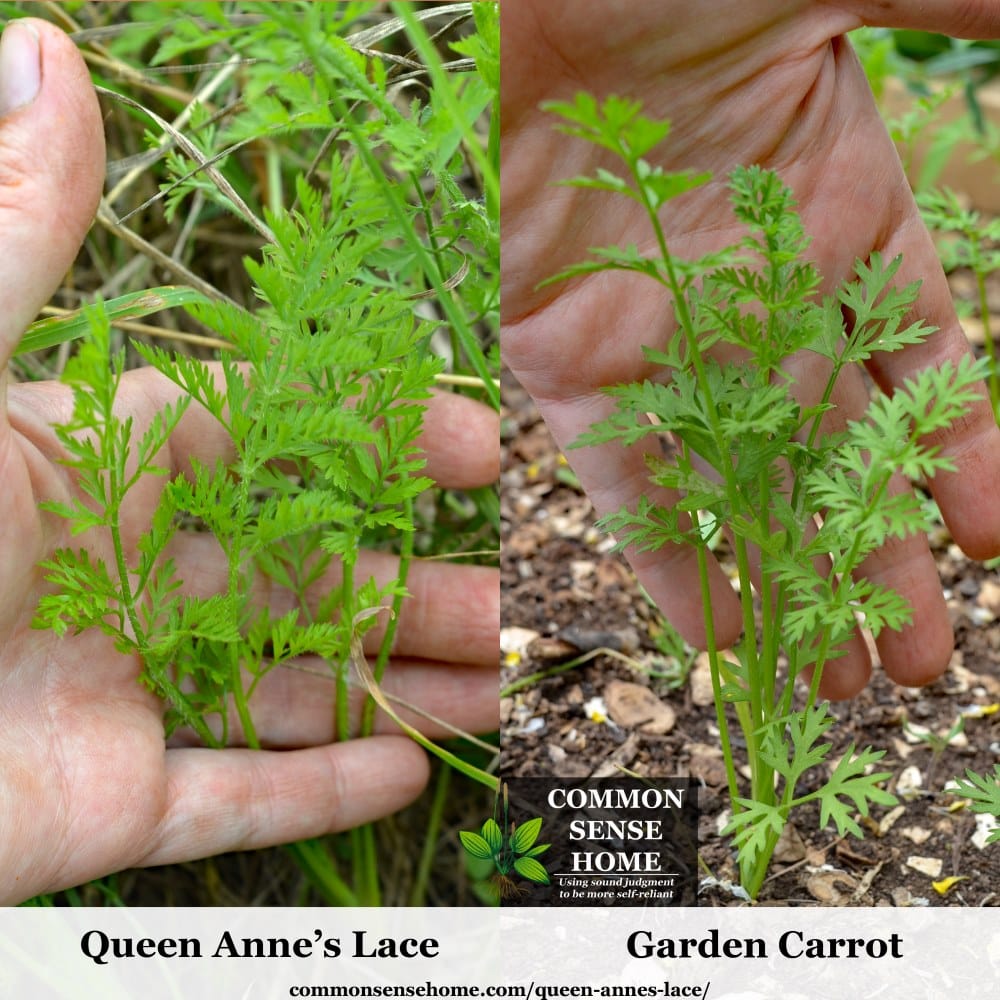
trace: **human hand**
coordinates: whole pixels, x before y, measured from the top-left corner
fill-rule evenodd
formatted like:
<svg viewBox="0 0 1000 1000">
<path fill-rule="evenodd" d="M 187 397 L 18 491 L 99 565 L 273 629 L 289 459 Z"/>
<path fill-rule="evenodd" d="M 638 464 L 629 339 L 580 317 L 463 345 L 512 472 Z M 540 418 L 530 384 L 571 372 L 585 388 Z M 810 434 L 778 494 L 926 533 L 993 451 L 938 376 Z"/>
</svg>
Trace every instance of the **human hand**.
<svg viewBox="0 0 1000 1000">
<path fill-rule="evenodd" d="M 30 628 L 45 583 L 37 564 L 65 539 L 65 523 L 37 508 L 42 499 L 67 499 L 74 488 L 51 425 L 68 420 L 73 402 L 68 388 L 48 382 L 8 386 L 0 413 L 0 887 L 0 904 L 73 885 L 126 867 L 165 864 L 229 851 L 262 847 L 352 827 L 399 809 L 419 793 L 429 773 L 424 753 L 384 717 L 370 739 L 333 744 L 333 679 L 301 671 L 271 670 L 251 703 L 263 750 L 201 748 L 185 735 L 165 746 L 162 705 L 138 680 L 141 665 L 96 630 L 64 638 Z M 72 42 L 51 25 L 34 19 L 6 29 L 0 60 L 0 363 L 4 368 L 24 329 L 51 295 L 74 259 L 99 199 L 105 164 L 101 117 L 87 72 Z M 498 577 L 493 569 L 417 562 L 412 567 L 384 689 L 463 730 L 482 731 L 497 727 L 496 643 L 499 615 Z M 429 475 L 445 486 L 469 487 L 492 482 L 498 471 L 498 424 L 493 412 L 458 396 L 438 396 L 428 409 L 422 441 Z M 228 443 L 204 410 L 191 406 L 170 442 L 164 462 L 173 474 L 185 470 L 192 456 L 209 463 L 226 456 Z M 136 436 L 179 391 L 154 371 L 127 373 L 118 403 L 134 419 Z M 221 572 L 222 555 L 209 535 L 180 535 L 173 554 L 183 578 L 196 588 L 212 587 Z M 133 542 L 148 525 L 162 482 L 136 487 L 125 515 L 124 534 Z M 372 553 L 360 555 L 356 572 L 384 583 L 396 574 L 393 558 Z M 375 649 L 381 630 L 373 629 L 364 640 Z M 283 595 L 277 588 L 265 598 L 280 607 Z M 429 735 L 440 735 L 435 724 L 422 725 Z"/>
<path fill-rule="evenodd" d="M 553 182 L 611 166 L 601 150 L 558 134 L 539 103 L 552 100 L 572 101 L 577 91 L 641 99 L 645 115 L 672 121 L 669 142 L 645 157 L 668 170 L 712 171 L 713 181 L 673 202 L 664 223 L 672 254 L 690 259 L 739 240 L 724 182 L 734 165 L 755 163 L 777 171 L 794 192 L 827 294 L 853 273 L 854 262 L 880 250 L 887 259 L 903 254 L 899 283 L 923 280 L 915 313 L 940 330 L 921 345 L 873 359 L 869 373 L 887 393 L 927 365 L 940 366 L 969 352 L 940 264 L 865 79 L 844 33 L 867 22 L 985 38 L 1000 35 L 1000 13 L 994 3 L 869 2 L 810 3 L 799 0 L 727 0 L 706 13 L 687 3 L 523 2 L 503 8 L 502 142 L 502 339 L 505 361 L 537 403 L 557 442 L 564 447 L 614 409 L 600 387 L 652 377 L 654 366 L 644 360 L 641 345 L 661 346 L 674 330 L 659 287 L 639 276 L 601 273 L 539 289 L 538 282 L 587 257 L 588 247 L 653 242 L 642 207 L 621 200 L 610 207 L 604 192 L 553 186 Z M 954 642 L 934 560 L 924 536 L 889 543 L 865 561 L 863 575 L 902 594 L 912 606 L 914 626 L 879 635 L 879 654 L 888 673 L 903 685 L 926 683 L 945 670 Z M 1000 550 L 1000 435 L 984 389 L 982 400 L 936 441 L 957 469 L 930 484 L 952 536 L 972 558 L 985 558 Z M 644 455 L 650 444 L 629 448 L 606 444 L 572 452 L 572 464 L 599 513 L 634 508 L 641 494 L 669 507 L 677 497 L 649 483 Z M 627 553 L 643 586 L 685 638 L 698 646 L 705 637 L 694 550 L 674 546 L 645 554 Z M 829 698 L 850 697 L 864 686 L 872 669 L 867 648 L 858 634 L 832 670 L 825 670 L 821 692 Z M 739 602 L 718 565 L 711 565 L 715 633 L 721 647 L 735 641 L 742 628 Z M 836 386 L 830 430 L 862 415 L 869 396 L 860 370 L 849 370 Z M 786 363 L 804 403 L 816 402 L 826 377 L 819 356 L 803 353 Z"/>
</svg>

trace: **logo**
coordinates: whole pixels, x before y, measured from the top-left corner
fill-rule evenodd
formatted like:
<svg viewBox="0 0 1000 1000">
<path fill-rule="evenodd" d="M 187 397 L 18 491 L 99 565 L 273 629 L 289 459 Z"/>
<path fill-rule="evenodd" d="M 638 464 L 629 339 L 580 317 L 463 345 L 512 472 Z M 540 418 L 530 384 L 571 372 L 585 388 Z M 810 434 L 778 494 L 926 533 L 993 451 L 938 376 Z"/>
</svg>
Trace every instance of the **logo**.
<svg viewBox="0 0 1000 1000">
<path fill-rule="evenodd" d="M 481 897 L 510 906 L 696 906 L 698 809 L 696 784 L 687 778 L 664 778 L 562 779 L 550 776 L 542 778 L 509 778 L 494 804 L 494 815 L 476 832 L 463 830 L 459 835 L 469 859 L 470 874 L 480 873 L 476 890 Z"/>
</svg>

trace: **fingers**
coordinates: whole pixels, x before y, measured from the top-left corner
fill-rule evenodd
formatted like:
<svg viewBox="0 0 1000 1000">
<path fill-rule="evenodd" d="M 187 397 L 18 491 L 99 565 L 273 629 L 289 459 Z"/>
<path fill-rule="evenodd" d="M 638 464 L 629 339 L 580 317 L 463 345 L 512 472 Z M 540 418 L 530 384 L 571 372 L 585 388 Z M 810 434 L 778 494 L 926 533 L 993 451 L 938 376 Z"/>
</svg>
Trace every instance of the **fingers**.
<svg viewBox="0 0 1000 1000">
<path fill-rule="evenodd" d="M 1000 493 L 1000 433 L 985 386 L 980 386 L 980 398 L 959 421 L 925 442 L 936 447 L 955 464 L 955 471 L 938 474 L 928 485 L 957 544 L 973 559 L 989 558 L 1000 553 L 1000 507 L 994 501 Z M 971 350 L 957 318 L 950 291 L 930 237 L 911 200 L 884 252 L 888 255 L 904 254 L 898 282 L 921 281 L 921 291 L 914 313 L 939 330 L 923 343 L 894 354 L 877 355 L 869 368 L 884 390 L 891 392 L 926 367 L 938 368 L 947 363 L 958 364 Z"/>
<path fill-rule="evenodd" d="M 417 560 L 412 563 L 407 579 L 407 589 L 411 595 L 402 605 L 394 648 L 395 654 L 426 659 L 496 666 L 500 615 L 500 591 L 498 570 L 488 567 L 464 566 Z M 359 570 L 379 580 L 397 574 L 397 564 L 394 557 L 366 552 L 359 560 Z M 385 623 L 381 622 L 365 636 L 366 648 L 375 648 L 381 641 Z"/>
<path fill-rule="evenodd" d="M 425 754 L 405 737 L 374 737 L 364 740 L 291 751 L 212 750 L 189 748 L 167 750 L 167 798 L 164 815 L 147 849 L 135 862 L 144 866 L 176 863 L 231 851 L 258 849 L 352 828 L 405 808 L 423 789 L 429 773 Z"/>
<path fill-rule="evenodd" d="M 425 411 L 423 428 L 419 441 L 427 461 L 427 474 L 444 488 L 467 489 L 495 482 L 499 475 L 500 452 L 499 445 L 499 415 L 492 409 L 466 397 L 450 393 L 435 393 Z"/>
<path fill-rule="evenodd" d="M 936 564 L 925 536 L 914 534 L 902 539 L 892 538 L 865 559 L 854 575 L 899 594 L 912 610 L 912 624 L 899 631 L 884 629 L 876 642 L 882 666 L 897 683 L 912 686 L 929 682 L 941 674 L 947 666 L 953 646 L 953 636 Z M 871 667 L 868 649 L 859 632 L 842 650 L 842 655 L 828 663 L 824 669 L 820 690 L 822 696 L 835 700 L 852 697 L 861 691 L 870 677 Z M 832 397 L 835 408 L 826 415 L 822 424 L 824 435 L 843 432 L 848 421 L 863 419 L 871 393 L 859 367 L 852 367 L 842 373 Z M 815 355 L 803 354 L 788 360 L 786 368 L 806 394 L 808 405 L 816 402 L 808 387 L 824 384 L 828 375 L 826 364 Z M 912 490 L 910 484 L 897 474 L 890 482 L 889 493 L 892 497 Z"/>
<path fill-rule="evenodd" d="M 105 161 L 103 130 L 95 93 L 83 61 L 69 37 L 49 23 L 32 18 L 7 23 L 0 46 L 0 327 L 0 366 L 7 363 L 23 332 L 60 283 L 76 255 L 95 212 L 100 197 Z"/>
<path fill-rule="evenodd" d="M 911 623 L 900 630 L 883 629 L 876 642 L 882 664 L 888 675 L 898 683 L 908 686 L 917 686 L 929 683 L 942 674 L 947 667 L 954 647 L 954 638 L 935 560 L 923 535 L 911 535 L 902 540 L 891 539 L 861 565 L 858 573 L 874 584 L 882 586 L 903 596 L 912 609 Z"/>
<path fill-rule="evenodd" d="M 392 659 L 381 686 L 402 719 L 432 739 L 450 738 L 458 731 L 473 734 L 495 732 L 499 726 L 499 702 L 496 670 L 477 669 L 467 664 Z M 284 666 L 272 669 L 258 684 L 250 706 L 260 744 L 268 749 L 286 749 L 316 746 L 336 741 L 338 737 L 335 721 L 336 685 L 330 665 L 311 657 L 291 667 Z M 351 723 L 355 728 L 368 692 L 355 680 L 351 687 Z M 390 735 L 400 733 L 397 722 L 380 711 L 375 716 L 375 732 Z M 241 744 L 239 721 L 233 712 L 230 722 L 231 745 Z M 188 746 L 198 743 L 193 733 L 184 733 L 180 739 Z"/>
<path fill-rule="evenodd" d="M 882 389 L 890 394 L 922 369 L 960 361 L 970 350 L 955 313 L 951 294 L 934 245 L 920 215 L 896 152 L 879 116 L 860 65 L 846 45 L 837 48 L 838 96 L 843 106 L 832 128 L 836 138 L 821 172 L 807 159 L 791 168 L 793 186 L 802 203 L 805 229 L 816 236 L 812 251 L 830 292 L 852 270 L 855 258 L 865 259 L 878 250 L 887 261 L 903 256 L 896 284 L 920 283 L 920 294 L 911 317 L 940 328 L 923 343 L 898 352 L 875 354 L 868 368 Z M 939 475 L 929 485 L 958 544 L 973 558 L 985 558 L 1000 550 L 1000 508 L 988 501 L 1000 486 L 1000 433 L 983 387 L 981 399 L 962 420 L 927 443 L 940 446 L 956 463 L 957 472 Z M 862 414 L 868 398 L 854 383 L 847 416 L 855 419 Z M 919 5 L 889 2 L 878 5 L 880 11 L 911 9 Z M 975 10 L 975 3 L 952 6 Z"/>
<path fill-rule="evenodd" d="M 411 564 L 407 582 L 410 597 L 404 601 L 396 628 L 394 651 L 399 656 L 492 666 L 496 664 L 499 623 L 499 572 L 491 567 L 460 566 L 441 562 L 416 560 Z M 193 532 L 176 535 L 168 554 L 175 562 L 187 593 L 204 597 L 226 591 L 228 571 L 218 541 L 210 534 Z M 359 555 L 354 577 L 361 581 L 373 576 L 380 587 L 396 577 L 399 563 L 394 556 L 366 551 Z M 266 604 L 274 616 L 281 617 L 298 604 L 298 598 L 290 592 L 261 582 L 255 599 L 259 607 Z M 317 603 L 341 581 L 339 568 L 335 566 L 306 595 Z M 387 624 L 383 619 L 365 634 L 365 647 L 369 652 L 377 650 Z"/>
<path fill-rule="evenodd" d="M 394 638 L 394 653 L 385 678 L 384 689 L 464 732 L 478 733 L 496 730 L 499 724 L 496 665 L 499 618 L 499 578 L 496 569 L 417 560 L 411 565 L 407 583 L 410 596 L 403 602 Z M 298 666 L 273 668 L 258 685 L 250 705 L 259 739 L 269 747 L 300 747 L 333 741 L 336 687 L 330 665 L 309 658 Z M 189 592 L 208 596 L 226 588 L 226 568 L 217 540 L 205 533 L 179 535 L 170 551 Z M 358 580 L 372 576 L 382 585 L 398 574 L 398 559 L 387 554 L 362 552 L 355 570 Z M 256 600 L 278 618 L 296 606 L 299 600 L 289 592 L 261 584 Z M 373 656 L 381 644 L 389 616 L 380 615 L 376 626 L 364 635 L 365 652 Z M 451 734 L 449 730 L 399 708 L 405 718 L 434 738 Z M 316 602 L 340 582 L 340 573 L 335 567 L 313 589 Z M 356 721 L 367 693 L 354 683 L 352 717 Z M 394 721 L 382 717 L 377 728 L 388 733 L 398 729 Z M 240 742 L 238 719 L 231 719 L 233 742 Z"/>
<path fill-rule="evenodd" d="M 985 559 L 1000 553 L 1000 510 L 993 500 L 1000 492 L 1000 431 L 985 386 L 980 386 L 980 396 L 961 419 L 923 442 L 952 460 L 955 471 L 939 473 L 927 484 L 956 543 L 973 559 Z M 904 595 L 913 609 L 913 624 L 898 632 L 884 631 L 877 642 L 886 671 L 895 681 L 908 685 L 925 684 L 941 675 L 950 659 L 954 643 L 937 567 L 923 536 L 891 542 L 867 559 L 861 570 L 866 577 Z M 922 281 L 920 295 L 914 313 L 939 330 L 923 343 L 897 353 L 876 355 L 868 367 L 883 390 L 893 392 L 924 368 L 959 363 L 971 350 L 958 321 L 949 288 L 931 240 L 908 193 L 900 221 L 884 251 L 887 257 L 904 254 L 898 282 Z"/>
<path fill-rule="evenodd" d="M 875 26 L 921 30 L 967 38 L 989 38 L 1000 37 L 1000 10 L 994 0 L 972 0 L 958 4 L 953 0 L 855 0 L 842 6 L 853 11 L 867 24 Z"/>
</svg>

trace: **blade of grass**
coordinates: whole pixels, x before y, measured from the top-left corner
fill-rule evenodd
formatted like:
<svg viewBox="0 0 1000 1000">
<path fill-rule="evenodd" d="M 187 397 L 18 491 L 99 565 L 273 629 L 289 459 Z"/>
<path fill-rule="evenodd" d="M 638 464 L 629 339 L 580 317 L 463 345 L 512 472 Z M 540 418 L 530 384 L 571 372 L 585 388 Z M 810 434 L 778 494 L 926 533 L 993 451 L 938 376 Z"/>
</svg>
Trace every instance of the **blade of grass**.
<svg viewBox="0 0 1000 1000">
<path fill-rule="evenodd" d="M 422 850 L 408 902 L 410 906 L 427 906 L 426 896 L 433 863 L 437 855 L 437 843 L 450 787 L 451 769 L 447 767 L 439 767 Z"/>
<path fill-rule="evenodd" d="M 192 288 L 181 286 L 163 286 L 127 294 L 105 302 L 103 306 L 110 322 L 142 318 L 167 309 L 195 303 L 205 303 L 209 300 L 200 292 Z M 89 321 L 85 309 L 79 309 L 65 315 L 39 320 L 29 326 L 15 351 L 15 355 L 48 349 L 79 338 L 87 332 Z"/>
<path fill-rule="evenodd" d="M 260 234 L 267 243 L 276 243 L 275 235 L 266 224 L 256 216 L 226 178 L 213 166 L 209 165 L 205 156 L 187 137 L 159 115 L 139 102 L 110 89 L 96 86 L 98 93 L 116 100 L 146 114 L 162 129 L 171 136 L 179 148 L 188 156 L 204 167 L 207 174 L 221 193 L 232 205 L 236 214 Z"/>
<path fill-rule="evenodd" d="M 286 849 L 312 883 L 330 904 L 350 907 L 359 905 L 358 899 L 342 878 L 322 841 L 313 839 L 288 845 Z"/>
<path fill-rule="evenodd" d="M 376 681 L 363 651 L 361 637 L 357 631 L 357 627 L 363 620 L 389 609 L 381 607 L 363 609 L 355 615 L 352 624 L 354 630 L 351 642 L 351 659 L 355 672 L 370 695 L 382 710 L 409 736 L 422 747 L 464 774 L 496 792 L 499 788 L 499 781 L 497 777 L 471 765 L 450 751 L 437 745 L 408 723 L 397 713 Z"/>
</svg>

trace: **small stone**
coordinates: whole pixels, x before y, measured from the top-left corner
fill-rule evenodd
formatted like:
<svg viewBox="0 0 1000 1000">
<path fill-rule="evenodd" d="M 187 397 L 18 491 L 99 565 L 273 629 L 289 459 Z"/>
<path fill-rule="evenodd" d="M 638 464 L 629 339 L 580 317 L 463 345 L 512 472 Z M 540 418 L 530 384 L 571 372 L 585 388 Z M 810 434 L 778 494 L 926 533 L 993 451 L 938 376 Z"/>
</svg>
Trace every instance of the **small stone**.
<svg viewBox="0 0 1000 1000">
<path fill-rule="evenodd" d="M 541 636 L 531 643 L 529 649 L 530 658 L 534 661 L 562 661 L 570 659 L 578 655 L 578 650 L 574 645 L 557 637 L 551 637 Z"/>
<path fill-rule="evenodd" d="M 529 644 L 539 637 L 539 633 L 531 629 L 513 626 L 500 629 L 500 652 L 505 653 L 519 653 L 523 655 L 526 651 Z"/>
<path fill-rule="evenodd" d="M 581 628 L 577 626 L 570 626 L 560 631 L 559 640 L 571 644 L 580 654 L 600 649 L 610 649 L 628 654 L 635 652 L 639 646 L 639 637 L 635 628 L 627 627 L 620 630 L 613 631 Z"/>
<path fill-rule="evenodd" d="M 908 723 L 904 731 L 904 735 L 907 742 L 913 744 L 926 743 L 932 732 L 929 727 L 911 723 Z"/>
<path fill-rule="evenodd" d="M 720 750 L 715 747 L 707 747 L 702 744 L 691 747 L 688 768 L 691 777 L 703 782 L 710 787 L 720 787 L 726 785 L 727 777 L 725 763 Z"/>
<path fill-rule="evenodd" d="M 904 815 L 906 810 L 904 806 L 896 806 L 879 821 L 877 829 L 878 836 L 885 836 L 897 821 Z"/>
<path fill-rule="evenodd" d="M 977 597 L 977 602 L 980 606 L 989 610 L 995 615 L 1000 614 L 1000 584 L 990 579 L 986 579 L 981 583 Z"/>
<path fill-rule="evenodd" d="M 775 848 L 773 857 L 776 862 L 784 864 L 793 864 L 805 858 L 807 854 L 806 845 L 794 825 L 786 822 Z"/>
<path fill-rule="evenodd" d="M 901 907 L 928 906 L 930 901 L 925 897 L 913 896 L 909 889 L 903 886 L 898 886 L 893 889 L 891 894 L 894 905 Z"/>
<path fill-rule="evenodd" d="M 810 894 L 822 904 L 827 905 L 846 905 L 851 899 L 858 884 L 856 880 L 845 872 L 838 870 L 816 872 L 806 879 L 806 887 Z"/>
<path fill-rule="evenodd" d="M 981 813 L 976 816 L 976 827 L 971 839 L 972 843 L 980 850 L 984 850 L 987 846 L 987 842 L 990 836 L 1000 825 L 996 817 L 986 813 Z"/>
<path fill-rule="evenodd" d="M 910 868 L 930 878 L 935 879 L 939 878 L 943 869 L 943 863 L 942 859 L 922 856 L 911 856 L 906 859 L 905 865 Z"/>
<path fill-rule="evenodd" d="M 604 693 L 610 719 L 625 729 L 638 729 L 642 732 L 661 735 L 671 731 L 676 721 L 676 714 L 673 708 L 660 700 L 648 687 L 630 682 L 613 680 L 606 687 Z"/>
<path fill-rule="evenodd" d="M 995 613 L 989 609 L 981 607 L 975 607 L 971 609 L 970 616 L 973 623 L 978 626 L 984 626 L 994 621 L 996 617 Z"/>
<path fill-rule="evenodd" d="M 689 674 L 692 701 L 694 705 L 701 707 L 710 706 L 714 701 L 714 695 L 708 653 L 700 653 L 696 659 Z"/>
<path fill-rule="evenodd" d="M 912 765 L 903 769 L 898 778 L 896 784 L 896 792 L 902 799 L 912 799 L 917 797 L 920 793 L 923 781 L 922 776 L 918 767 Z"/>
</svg>

